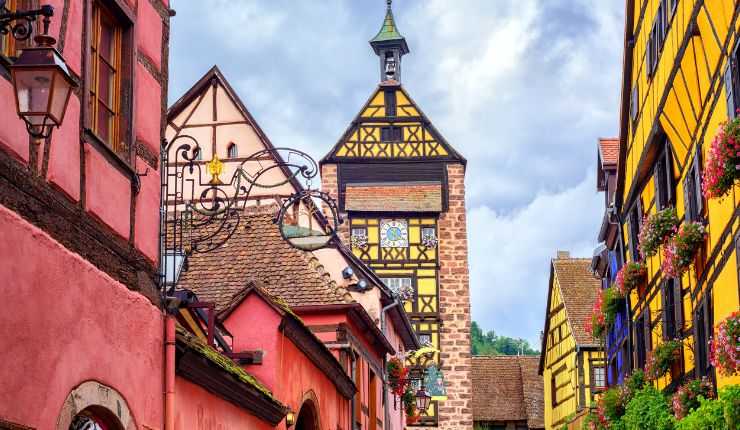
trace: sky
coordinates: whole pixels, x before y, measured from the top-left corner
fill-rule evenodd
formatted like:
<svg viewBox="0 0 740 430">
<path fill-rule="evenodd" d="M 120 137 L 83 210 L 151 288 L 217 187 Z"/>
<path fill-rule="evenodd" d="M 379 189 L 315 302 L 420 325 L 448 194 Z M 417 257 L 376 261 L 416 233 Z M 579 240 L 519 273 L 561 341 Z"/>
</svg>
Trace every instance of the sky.
<svg viewBox="0 0 740 430">
<path fill-rule="evenodd" d="M 497 334 L 527 339 L 537 349 L 544 323 L 550 259 L 560 250 L 570 251 L 572 256 L 591 257 L 603 210 L 603 198 L 596 190 L 596 143 L 598 138 L 617 135 L 624 17 L 622 0 L 394 0 L 393 7 L 398 30 L 406 37 L 411 53 L 403 58 L 403 85 L 449 143 L 467 158 L 466 192 L 472 316 L 484 330 L 495 330 Z M 212 66 L 217 64 L 275 146 L 303 149 L 319 160 L 336 142 L 380 81 L 378 61 L 367 41 L 379 31 L 385 12 L 385 0 L 170 0 L 177 13 L 171 22 L 169 101 L 174 102 Z"/>
</svg>

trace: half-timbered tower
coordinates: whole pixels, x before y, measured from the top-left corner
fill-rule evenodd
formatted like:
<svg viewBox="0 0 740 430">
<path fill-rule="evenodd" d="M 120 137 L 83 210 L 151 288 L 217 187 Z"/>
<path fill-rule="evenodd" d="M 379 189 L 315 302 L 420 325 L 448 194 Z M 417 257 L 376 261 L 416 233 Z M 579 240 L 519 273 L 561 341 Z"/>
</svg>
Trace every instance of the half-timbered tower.
<svg viewBox="0 0 740 430">
<path fill-rule="evenodd" d="M 405 40 L 396 27 L 389 0 L 385 18 L 380 32 L 369 42 L 380 60 L 380 83 L 334 147 L 321 161 L 323 189 L 338 200 L 339 210 L 348 221 L 341 226 L 340 234 L 347 243 L 351 243 L 353 252 L 364 261 L 393 289 L 411 291 L 411 298 L 405 302 L 420 340 L 429 343 L 440 351 L 436 358 L 446 380 L 446 400 L 440 395 L 417 424 L 447 428 L 472 428 L 469 330 L 470 326 L 466 220 L 464 192 L 465 160 L 439 133 L 400 83 L 402 57 L 410 51 Z"/>
</svg>

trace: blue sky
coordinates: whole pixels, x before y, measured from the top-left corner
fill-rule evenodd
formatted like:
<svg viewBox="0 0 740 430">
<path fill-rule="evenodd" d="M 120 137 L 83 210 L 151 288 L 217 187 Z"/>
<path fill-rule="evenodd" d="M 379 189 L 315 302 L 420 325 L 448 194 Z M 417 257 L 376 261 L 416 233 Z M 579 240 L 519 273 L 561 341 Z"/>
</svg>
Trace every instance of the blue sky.
<svg viewBox="0 0 740 430">
<path fill-rule="evenodd" d="M 469 161 L 466 181 L 473 318 L 485 329 L 529 340 L 537 349 L 544 319 L 549 262 L 559 248 L 577 256 L 591 256 L 604 201 L 596 191 L 596 139 L 617 134 L 624 6 L 622 1 L 562 0 L 394 0 L 395 21 L 411 48 L 403 63 L 403 85 L 446 138 Z M 205 2 L 172 0 L 177 15 L 172 19 L 169 98 L 172 103 L 213 65 L 217 64 L 275 145 L 304 149 L 318 159 L 331 148 L 379 82 L 377 59 L 367 42 L 377 32 L 384 16 L 385 0 L 212 0 Z"/>
</svg>

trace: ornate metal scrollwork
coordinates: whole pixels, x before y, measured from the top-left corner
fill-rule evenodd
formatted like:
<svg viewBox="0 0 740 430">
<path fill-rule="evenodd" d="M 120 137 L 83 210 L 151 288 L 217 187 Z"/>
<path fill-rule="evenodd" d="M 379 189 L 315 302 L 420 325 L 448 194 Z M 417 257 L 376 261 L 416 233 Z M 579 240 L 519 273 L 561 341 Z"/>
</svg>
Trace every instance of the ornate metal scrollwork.
<svg viewBox="0 0 740 430">
<path fill-rule="evenodd" d="M 48 25 L 46 22 L 54 14 L 53 7 L 46 5 L 42 5 L 39 9 L 28 11 L 12 12 L 5 7 L 6 0 L 0 0 L 0 35 L 6 35 L 10 34 L 15 40 L 22 41 L 29 39 L 33 32 L 34 23 L 39 16 L 45 16 L 45 33 L 48 31 Z"/>
<path fill-rule="evenodd" d="M 224 163 L 215 156 L 207 164 L 200 161 L 201 148 L 196 139 L 188 135 L 181 135 L 162 146 L 161 156 L 162 168 L 162 219 L 161 228 L 163 257 L 161 279 L 162 286 L 174 286 L 182 265 L 187 263 L 187 255 L 212 251 L 224 245 L 238 229 L 251 194 L 256 188 L 265 189 L 276 188 L 297 180 L 310 180 L 317 176 L 319 171 L 317 163 L 305 152 L 289 148 L 275 148 L 261 150 L 241 160 L 227 178 Z M 302 190 L 284 201 L 275 217 L 284 238 L 294 246 L 304 249 L 317 249 L 329 243 L 339 222 L 335 203 L 327 194 L 316 190 Z M 314 219 L 321 219 L 320 225 L 314 226 Z M 323 209 L 325 213 L 315 214 Z M 174 160 L 169 159 L 174 153 Z"/>
</svg>

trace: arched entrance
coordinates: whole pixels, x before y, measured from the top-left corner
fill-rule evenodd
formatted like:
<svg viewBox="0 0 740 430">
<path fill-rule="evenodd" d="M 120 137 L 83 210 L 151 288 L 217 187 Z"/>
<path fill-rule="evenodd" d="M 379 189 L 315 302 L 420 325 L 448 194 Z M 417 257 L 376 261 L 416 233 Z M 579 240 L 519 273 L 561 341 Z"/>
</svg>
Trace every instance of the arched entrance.
<svg viewBox="0 0 740 430">
<path fill-rule="evenodd" d="M 317 409 L 315 403 L 311 399 L 307 399 L 301 407 L 296 422 L 295 430 L 319 430 L 319 418 Z"/>
<path fill-rule="evenodd" d="M 136 430 L 136 425 L 127 403 L 121 394 L 112 388 L 95 381 L 85 381 L 69 393 L 61 409 L 57 423 L 56 430 Z"/>
<path fill-rule="evenodd" d="M 68 430 L 124 430 L 117 418 L 111 413 L 104 408 L 96 407 L 89 407 L 76 415 L 73 419 Z"/>
</svg>

